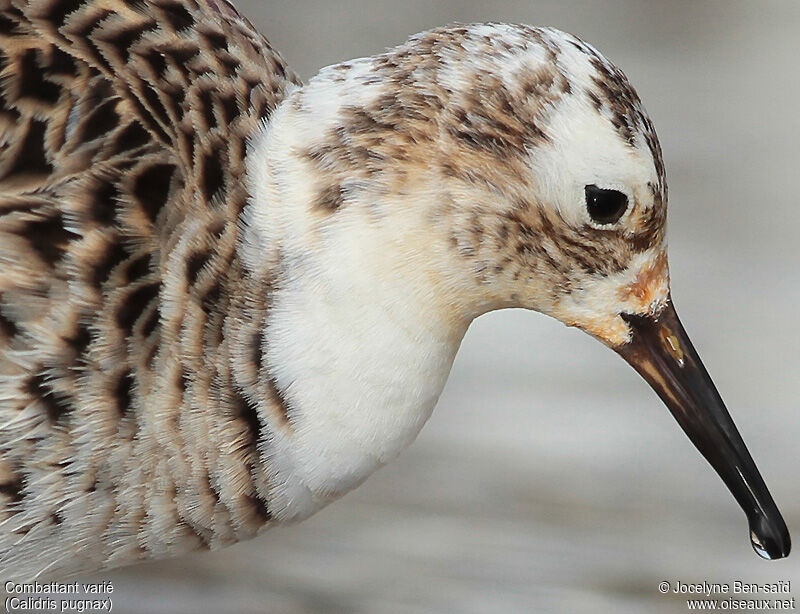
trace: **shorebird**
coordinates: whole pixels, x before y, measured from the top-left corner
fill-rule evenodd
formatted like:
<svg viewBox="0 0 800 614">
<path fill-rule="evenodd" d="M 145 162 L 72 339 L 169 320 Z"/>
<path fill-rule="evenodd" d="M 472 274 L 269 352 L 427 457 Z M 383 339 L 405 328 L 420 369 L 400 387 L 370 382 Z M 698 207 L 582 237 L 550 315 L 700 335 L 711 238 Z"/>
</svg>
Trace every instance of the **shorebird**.
<svg viewBox="0 0 800 614">
<path fill-rule="evenodd" d="M 385 53 L 330 66 L 303 85 L 264 38 L 226 0 L 0 0 L 0 557 L 0 578 L 71 574 L 232 544 L 275 524 L 302 520 L 356 486 L 409 445 L 429 416 L 445 383 L 461 339 L 475 316 L 504 307 L 525 307 L 581 328 L 621 354 L 652 385 L 748 515 L 753 546 L 765 558 L 783 558 L 791 549 L 787 528 L 721 400 L 676 316 L 669 291 L 665 230 L 667 192 L 662 154 L 651 121 L 624 74 L 588 43 L 556 29 L 494 23 L 450 26 L 421 33 Z"/>
</svg>

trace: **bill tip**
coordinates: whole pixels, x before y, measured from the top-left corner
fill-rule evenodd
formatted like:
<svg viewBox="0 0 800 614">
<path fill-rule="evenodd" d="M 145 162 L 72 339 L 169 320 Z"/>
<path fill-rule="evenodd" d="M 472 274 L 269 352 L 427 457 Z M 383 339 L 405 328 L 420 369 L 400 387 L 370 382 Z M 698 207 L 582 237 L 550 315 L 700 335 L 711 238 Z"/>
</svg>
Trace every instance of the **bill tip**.
<svg viewBox="0 0 800 614">
<path fill-rule="evenodd" d="M 759 517 L 751 526 L 750 531 L 750 537 L 752 546 L 756 553 L 762 558 L 768 560 L 774 560 L 787 557 L 791 550 L 791 541 L 788 531 L 785 526 L 777 527 L 770 525 L 763 517 Z"/>
</svg>

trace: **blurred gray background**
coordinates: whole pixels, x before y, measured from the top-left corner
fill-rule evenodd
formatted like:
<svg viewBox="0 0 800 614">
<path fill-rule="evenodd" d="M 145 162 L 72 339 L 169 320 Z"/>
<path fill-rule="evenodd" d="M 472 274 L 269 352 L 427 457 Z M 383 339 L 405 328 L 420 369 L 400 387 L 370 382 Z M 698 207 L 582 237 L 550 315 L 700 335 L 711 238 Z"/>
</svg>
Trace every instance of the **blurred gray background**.
<svg viewBox="0 0 800 614">
<path fill-rule="evenodd" d="M 227 550 L 100 575 L 113 581 L 115 612 L 686 612 L 685 598 L 658 594 L 659 581 L 793 581 L 792 597 L 800 597 L 800 553 L 777 563 L 759 560 L 750 548 L 745 518 L 733 499 L 646 384 L 615 355 L 588 336 L 535 313 L 508 310 L 479 318 L 467 335 L 438 408 L 417 441 L 400 459 L 371 477 L 366 484 L 299 527 L 278 530 Z M 510 1 L 378 0 L 367 2 L 234 0 L 305 80 L 326 64 L 379 52 L 416 32 L 453 21 L 505 21 L 557 26 L 590 41 L 628 74 L 655 122 L 666 156 L 670 189 L 670 242 L 673 295 L 685 325 L 723 395 L 796 539 L 800 543 L 800 485 L 798 481 L 800 338 L 797 327 L 800 296 L 798 177 L 800 173 L 800 2 L 767 2 L 543 0 Z"/>
</svg>

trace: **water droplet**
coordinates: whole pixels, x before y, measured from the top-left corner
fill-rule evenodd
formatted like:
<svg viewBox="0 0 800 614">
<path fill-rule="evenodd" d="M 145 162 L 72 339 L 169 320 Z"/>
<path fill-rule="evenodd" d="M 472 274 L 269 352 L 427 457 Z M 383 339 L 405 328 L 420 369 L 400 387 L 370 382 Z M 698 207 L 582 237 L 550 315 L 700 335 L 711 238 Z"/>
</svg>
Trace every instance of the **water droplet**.
<svg viewBox="0 0 800 614">
<path fill-rule="evenodd" d="M 772 560 L 773 558 L 767 551 L 754 531 L 751 530 L 750 533 L 751 544 L 758 555 L 763 558 L 768 560 Z"/>
</svg>

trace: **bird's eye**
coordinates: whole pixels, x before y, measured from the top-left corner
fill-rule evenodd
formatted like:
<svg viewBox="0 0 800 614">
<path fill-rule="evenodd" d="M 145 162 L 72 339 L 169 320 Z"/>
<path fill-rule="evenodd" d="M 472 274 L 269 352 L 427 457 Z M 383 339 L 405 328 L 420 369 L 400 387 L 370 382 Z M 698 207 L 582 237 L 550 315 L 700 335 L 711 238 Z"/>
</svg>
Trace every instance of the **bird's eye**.
<svg viewBox="0 0 800 614">
<path fill-rule="evenodd" d="M 599 188 L 597 185 L 592 184 L 585 186 L 586 204 L 589 214 L 593 221 L 599 224 L 612 224 L 618 221 L 626 211 L 628 204 L 628 200 L 626 195 L 616 190 Z"/>
</svg>

